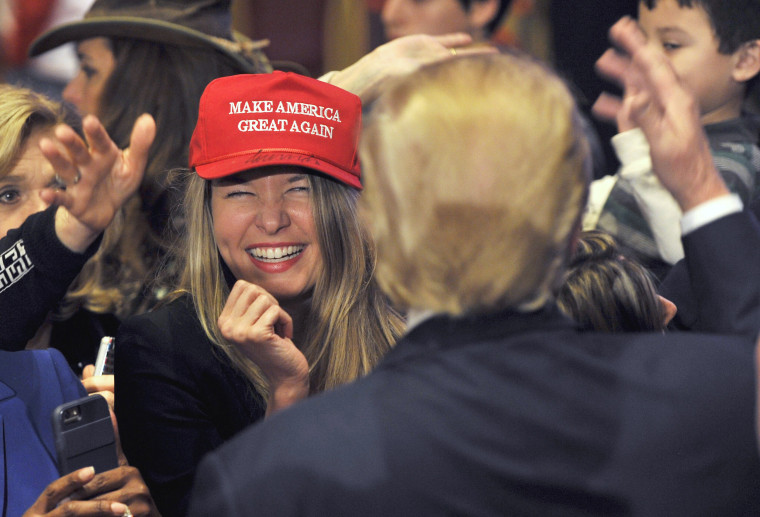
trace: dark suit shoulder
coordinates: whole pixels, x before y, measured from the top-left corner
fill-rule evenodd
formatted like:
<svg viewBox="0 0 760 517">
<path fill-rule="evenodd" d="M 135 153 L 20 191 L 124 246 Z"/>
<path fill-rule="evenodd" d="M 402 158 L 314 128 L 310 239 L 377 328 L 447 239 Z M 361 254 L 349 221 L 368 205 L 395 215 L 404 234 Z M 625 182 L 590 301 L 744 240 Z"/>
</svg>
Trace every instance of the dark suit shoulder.
<svg viewBox="0 0 760 517">
<path fill-rule="evenodd" d="M 752 346 L 749 340 L 692 334 L 673 335 L 584 333 L 551 319 L 511 316 L 512 321 L 478 319 L 467 323 L 432 321 L 413 330 L 371 374 L 347 386 L 313 397 L 244 432 L 209 457 L 196 482 L 198 515 L 207 515 L 208 508 L 243 508 L 254 504 L 266 515 L 442 515 L 446 514 L 513 515 L 741 515 L 760 504 L 760 465 L 757 458 L 754 431 L 754 376 Z M 720 476 L 702 476 L 704 470 L 721 472 Z"/>
<path fill-rule="evenodd" d="M 660 289 L 661 294 L 675 303 L 678 309 L 673 325 L 677 328 L 725 334 L 742 335 L 754 340 L 760 329 L 760 227 L 754 215 L 749 210 L 721 218 L 697 229 L 683 238 L 685 259 L 676 264 Z"/>
</svg>

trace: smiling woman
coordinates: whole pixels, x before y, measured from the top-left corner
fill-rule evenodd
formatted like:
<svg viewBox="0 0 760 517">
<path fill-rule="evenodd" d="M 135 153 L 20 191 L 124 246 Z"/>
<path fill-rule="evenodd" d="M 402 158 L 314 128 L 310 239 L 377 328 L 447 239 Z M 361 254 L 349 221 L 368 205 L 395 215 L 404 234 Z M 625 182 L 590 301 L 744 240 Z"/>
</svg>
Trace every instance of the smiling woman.
<svg viewBox="0 0 760 517">
<path fill-rule="evenodd" d="M 163 515 L 185 515 L 194 472 L 202 456 L 252 423 L 311 394 L 339 386 L 369 372 L 400 335 L 403 323 L 374 282 L 375 247 L 355 211 L 361 185 L 357 149 L 362 114 L 359 97 L 331 85 L 291 73 L 276 73 L 236 76 L 214 80 L 203 93 L 190 149 L 190 163 L 194 170 L 187 173 L 184 211 L 187 233 L 176 262 L 183 265 L 181 287 L 165 305 L 150 313 L 125 320 L 116 339 L 116 405 L 122 443 L 129 460 L 141 470 Z M 318 113 L 333 113 L 334 130 L 327 136 L 300 131 Z M 241 121 L 251 116 L 247 110 L 230 110 L 242 101 L 258 108 L 258 131 L 249 131 Z M 278 105 L 320 107 L 277 110 Z"/>
<path fill-rule="evenodd" d="M 231 181 L 224 178 L 212 181 L 211 196 L 211 213 L 217 245 L 222 258 L 236 278 L 258 285 L 283 303 L 309 295 L 315 284 L 318 272 L 322 269 L 322 260 L 315 228 L 308 176 L 298 168 L 290 166 L 272 166 L 236 174 Z"/>
</svg>

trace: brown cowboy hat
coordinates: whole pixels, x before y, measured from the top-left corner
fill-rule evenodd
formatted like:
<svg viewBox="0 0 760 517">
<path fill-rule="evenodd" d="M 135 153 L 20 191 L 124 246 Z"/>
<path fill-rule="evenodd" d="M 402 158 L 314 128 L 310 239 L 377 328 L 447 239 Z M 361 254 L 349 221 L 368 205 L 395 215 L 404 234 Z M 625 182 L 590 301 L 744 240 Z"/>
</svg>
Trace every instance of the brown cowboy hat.
<svg viewBox="0 0 760 517">
<path fill-rule="evenodd" d="M 33 57 L 68 42 L 98 37 L 121 37 L 182 46 L 209 48 L 215 50 L 246 73 L 271 72 L 272 67 L 262 49 L 268 45 L 268 40 L 253 41 L 231 29 L 230 0 L 96 0 L 82 20 L 59 25 L 39 36 L 30 46 L 29 55 Z"/>
</svg>

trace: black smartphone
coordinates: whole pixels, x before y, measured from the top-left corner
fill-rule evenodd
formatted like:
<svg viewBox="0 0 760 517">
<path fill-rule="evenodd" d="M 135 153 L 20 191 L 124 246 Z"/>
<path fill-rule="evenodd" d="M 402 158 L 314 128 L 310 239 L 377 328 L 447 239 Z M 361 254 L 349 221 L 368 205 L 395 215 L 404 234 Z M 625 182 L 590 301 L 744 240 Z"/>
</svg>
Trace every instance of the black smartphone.
<svg viewBox="0 0 760 517">
<path fill-rule="evenodd" d="M 98 473 L 118 467 L 115 436 L 107 401 L 100 395 L 95 394 L 60 405 L 53 411 L 53 427 L 60 475 L 64 475 L 83 467 L 93 466 Z"/>
<path fill-rule="evenodd" d="M 95 369 L 94 376 L 113 374 L 113 367 L 114 349 L 115 341 L 113 336 L 105 336 L 101 339 L 95 365 Z"/>
</svg>

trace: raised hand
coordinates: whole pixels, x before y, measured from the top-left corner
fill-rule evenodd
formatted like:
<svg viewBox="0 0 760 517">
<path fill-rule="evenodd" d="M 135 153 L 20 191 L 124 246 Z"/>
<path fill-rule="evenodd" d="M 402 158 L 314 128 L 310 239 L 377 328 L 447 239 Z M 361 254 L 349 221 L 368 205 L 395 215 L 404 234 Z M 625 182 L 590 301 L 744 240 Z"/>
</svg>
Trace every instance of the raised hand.
<svg viewBox="0 0 760 517">
<path fill-rule="evenodd" d="M 428 64 L 452 58 L 459 55 L 490 53 L 498 52 L 496 48 L 488 46 L 468 47 L 472 42 L 471 36 L 462 32 L 440 36 L 422 35 L 411 35 L 395 39 L 378 47 L 355 63 L 331 76 L 329 82 L 359 96 L 363 104 L 367 104 L 377 97 L 388 80 L 409 74 Z"/>
<path fill-rule="evenodd" d="M 240 348 L 243 353 L 260 368 L 269 383 L 270 395 L 267 407 L 267 416 L 309 395 L 309 366 L 305 357 L 292 341 L 293 331 L 293 323 L 291 317 L 280 306 L 275 298 L 261 287 L 239 279 L 233 287 L 223 310 L 218 320 L 218 324 L 223 337 Z"/>
<path fill-rule="evenodd" d="M 660 50 L 646 44 L 646 38 L 634 20 L 627 17 L 617 22 L 610 30 L 610 36 L 623 52 L 610 49 L 598 60 L 597 67 L 603 74 L 620 83 L 624 90 L 622 101 L 612 99 L 608 96 L 601 98 L 596 107 L 597 112 L 609 115 L 619 108 L 637 126 L 641 128 L 649 142 L 653 168 L 661 183 L 668 189 L 684 211 L 704 202 L 729 193 L 714 165 L 708 142 L 701 124 L 697 100 L 681 83 L 667 58 Z"/>
<path fill-rule="evenodd" d="M 55 128 L 55 139 L 41 139 L 40 148 L 53 167 L 59 181 L 66 188 L 52 188 L 43 190 L 40 195 L 45 202 L 60 205 L 56 217 L 56 233 L 63 244 L 74 251 L 81 252 L 107 227 L 126 200 L 136 191 L 142 179 L 148 156 L 148 152 L 156 133 L 155 123 L 151 116 L 146 114 L 137 119 L 132 130 L 129 149 L 120 151 L 95 116 L 87 116 L 82 123 L 87 144 L 70 127 L 63 125 Z"/>
</svg>

